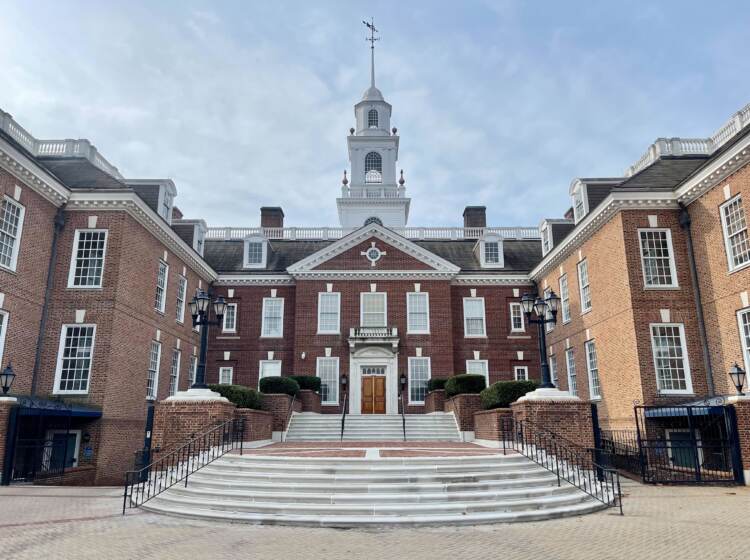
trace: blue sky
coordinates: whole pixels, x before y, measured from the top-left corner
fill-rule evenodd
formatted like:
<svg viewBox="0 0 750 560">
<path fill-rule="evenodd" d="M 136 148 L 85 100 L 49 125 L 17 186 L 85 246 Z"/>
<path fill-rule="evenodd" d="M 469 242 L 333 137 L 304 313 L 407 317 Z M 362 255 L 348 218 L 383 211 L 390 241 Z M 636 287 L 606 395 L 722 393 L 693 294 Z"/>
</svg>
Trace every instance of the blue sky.
<svg viewBox="0 0 750 560">
<path fill-rule="evenodd" d="M 377 84 L 393 107 L 392 121 L 401 136 L 399 167 L 404 169 L 412 205 L 410 225 L 460 225 L 464 205 L 486 204 L 491 225 L 537 225 L 543 216 L 560 216 L 568 205 L 568 185 L 575 176 L 619 176 L 658 136 L 708 136 L 750 99 L 750 9 L 745 2 L 519 2 L 509 1 L 397 2 L 239 2 L 8 2 L 0 0 L 0 106 L 39 138 L 89 138 L 126 177 L 171 177 L 179 187 L 177 203 L 188 217 L 204 216 L 211 225 L 256 225 L 261 205 L 282 205 L 289 225 L 337 225 L 335 202 L 343 169 L 347 168 L 346 135 L 354 121 L 353 107 L 368 84 L 368 51 L 361 19 L 373 16 L 383 35 L 377 47 Z"/>
</svg>

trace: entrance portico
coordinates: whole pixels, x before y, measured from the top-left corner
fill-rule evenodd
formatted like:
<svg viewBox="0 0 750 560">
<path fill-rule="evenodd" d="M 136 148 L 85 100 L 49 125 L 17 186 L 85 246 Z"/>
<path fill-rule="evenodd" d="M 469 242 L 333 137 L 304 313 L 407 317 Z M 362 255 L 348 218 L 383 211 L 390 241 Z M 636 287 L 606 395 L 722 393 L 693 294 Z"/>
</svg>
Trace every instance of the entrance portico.
<svg viewBox="0 0 750 560">
<path fill-rule="evenodd" d="M 350 414 L 377 413 L 398 414 L 398 353 L 386 348 L 378 347 L 364 347 L 350 354 L 350 376 L 349 391 Z M 384 378 L 384 393 L 385 407 L 379 406 L 379 391 L 383 384 L 380 378 Z M 363 401 L 365 397 L 372 400 L 371 406 L 363 406 Z"/>
</svg>

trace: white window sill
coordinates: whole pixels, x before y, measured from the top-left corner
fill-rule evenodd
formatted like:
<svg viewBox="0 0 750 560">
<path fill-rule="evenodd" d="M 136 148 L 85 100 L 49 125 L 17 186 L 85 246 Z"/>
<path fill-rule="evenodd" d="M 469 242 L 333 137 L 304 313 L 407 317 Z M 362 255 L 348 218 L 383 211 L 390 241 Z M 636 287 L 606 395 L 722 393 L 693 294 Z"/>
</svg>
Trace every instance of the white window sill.
<svg viewBox="0 0 750 560">
<path fill-rule="evenodd" d="M 571 318 L 566 319 L 568 320 L 564 319 L 561 321 L 561 325 L 566 325 L 570 323 L 572 319 L 573 318 Z"/>
<path fill-rule="evenodd" d="M 693 391 L 671 391 L 661 390 L 663 391 L 658 391 L 657 396 L 661 397 L 662 396 L 697 396 Z"/>
<path fill-rule="evenodd" d="M 652 286 L 644 285 L 643 289 L 649 291 L 677 290 L 680 289 L 680 285 L 668 285 Z"/>
<path fill-rule="evenodd" d="M 429 335 L 431 334 L 430 331 L 407 331 L 406 335 Z"/>
<path fill-rule="evenodd" d="M 487 337 L 487 335 L 486 334 L 482 335 L 471 335 L 465 334 L 465 338 L 473 338 L 482 339 L 482 338 L 486 339 Z"/>
<path fill-rule="evenodd" d="M 593 396 L 589 398 L 591 399 L 589 400 L 593 401 L 598 402 L 602 400 L 602 396 L 597 396 L 595 397 Z"/>
<path fill-rule="evenodd" d="M 729 268 L 728 273 L 730 275 L 736 272 L 737 272 L 741 271 L 750 267 L 750 262 L 748 262 L 733 268 Z"/>
<path fill-rule="evenodd" d="M 531 336 L 529 335 L 510 335 L 506 338 L 511 339 L 525 339 L 523 340 L 531 339 Z M 550 331 L 545 331 L 548 332 L 552 332 Z"/>
<path fill-rule="evenodd" d="M 524 334 L 526 333 L 525 329 L 523 330 L 515 330 L 511 329 L 511 334 Z"/>
<path fill-rule="evenodd" d="M 184 320 L 176 319 L 176 323 L 180 325 L 184 325 Z"/>
<path fill-rule="evenodd" d="M 165 311 L 157 308 L 154 308 L 155 311 L 159 314 L 163 316 L 165 315 Z"/>
<path fill-rule="evenodd" d="M 262 335 L 258 338 L 265 339 L 284 339 L 283 334 L 281 335 Z"/>
<path fill-rule="evenodd" d="M 424 406 L 425 402 L 426 401 L 409 401 L 407 405 L 408 406 Z"/>
<path fill-rule="evenodd" d="M 0 265 L 0 270 L 1 270 L 15 274 L 16 273 L 16 269 L 15 267 L 13 268 L 2 265 Z"/>
<path fill-rule="evenodd" d="M 238 332 L 235 330 L 222 330 L 222 334 L 235 334 Z"/>
<path fill-rule="evenodd" d="M 585 310 L 582 310 L 580 314 L 582 316 L 589 313 L 593 310 L 593 307 L 591 307 Z"/>
<path fill-rule="evenodd" d="M 70 391 L 54 390 L 53 393 L 55 395 L 85 395 L 89 394 L 89 390 Z"/>
<path fill-rule="evenodd" d="M 102 290 L 103 286 L 102 285 L 96 286 L 75 286 L 69 285 L 68 284 L 67 289 L 76 290 Z"/>
<path fill-rule="evenodd" d="M 333 331 L 329 332 L 325 331 L 318 331 L 315 336 L 340 336 L 341 332 L 339 331 Z"/>
<path fill-rule="evenodd" d="M 339 406 L 339 403 L 337 402 L 321 402 L 321 406 L 329 406 L 327 407 L 335 406 Z"/>
</svg>

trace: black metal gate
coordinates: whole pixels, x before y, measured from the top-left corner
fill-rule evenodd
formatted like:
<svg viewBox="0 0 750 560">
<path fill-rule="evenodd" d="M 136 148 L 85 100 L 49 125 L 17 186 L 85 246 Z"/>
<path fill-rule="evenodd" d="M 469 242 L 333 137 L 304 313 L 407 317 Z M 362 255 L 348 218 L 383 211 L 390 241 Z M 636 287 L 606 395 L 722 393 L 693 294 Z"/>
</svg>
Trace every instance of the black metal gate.
<svg viewBox="0 0 750 560">
<path fill-rule="evenodd" d="M 642 480 L 647 483 L 728 484 L 743 483 L 735 410 L 732 406 L 698 405 L 677 406 L 635 406 L 637 448 Z"/>
</svg>

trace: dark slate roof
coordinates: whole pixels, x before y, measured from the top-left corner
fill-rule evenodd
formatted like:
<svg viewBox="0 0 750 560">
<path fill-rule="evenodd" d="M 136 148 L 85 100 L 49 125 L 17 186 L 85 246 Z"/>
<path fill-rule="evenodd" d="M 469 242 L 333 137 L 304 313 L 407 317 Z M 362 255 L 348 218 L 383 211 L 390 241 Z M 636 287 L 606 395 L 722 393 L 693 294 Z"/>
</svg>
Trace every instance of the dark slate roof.
<svg viewBox="0 0 750 560">
<path fill-rule="evenodd" d="M 42 158 L 36 158 L 41 164 L 55 175 L 68 187 L 74 189 L 79 188 L 92 189 L 130 189 L 126 185 L 84 158 Z"/>
<path fill-rule="evenodd" d="M 614 184 L 586 184 L 586 192 L 588 201 L 588 208 L 589 212 L 596 208 L 609 194 L 615 186 Z"/>
<path fill-rule="evenodd" d="M 630 177 L 617 186 L 615 190 L 673 190 L 697 169 L 703 165 L 709 158 L 709 156 L 662 156 L 656 162 Z"/>
<path fill-rule="evenodd" d="M 576 224 L 572 221 L 566 222 L 551 223 L 550 226 L 552 233 L 552 246 L 556 246 L 560 242 L 572 231 Z"/>
<path fill-rule="evenodd" d="M 177 224 L 173 223 L 172 228 L 179 237 L 187 244 L 192 247 L 193 245 L 195 229 L 195 224 Z"/>
<path fill-rule="evenodd" d="M 273 240 L 269 241 L 268 266 L 261 270 L 243 269 L 243 240 L 224 241 L 220 240 L 210 240 L 205 243 L 204 259 L 219 273 L 284 273 L 288 267 L 333 243 L 335 241 L 311 240 L 290 241 L 286 240 Z M 418 245 L 460 267 L 463 272 L 502 273 L 514 272 L 523 273 L 530 271 L 541 259 L 541 244 L 539 240 L 503 240 L 505 265 L 502 269 L 482 269 L 474 251 L 475 241 L 446 241 L 415 241 Z"/>
</svg>

